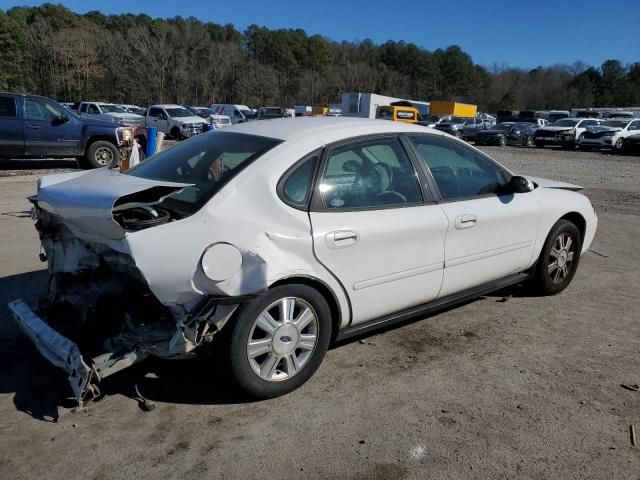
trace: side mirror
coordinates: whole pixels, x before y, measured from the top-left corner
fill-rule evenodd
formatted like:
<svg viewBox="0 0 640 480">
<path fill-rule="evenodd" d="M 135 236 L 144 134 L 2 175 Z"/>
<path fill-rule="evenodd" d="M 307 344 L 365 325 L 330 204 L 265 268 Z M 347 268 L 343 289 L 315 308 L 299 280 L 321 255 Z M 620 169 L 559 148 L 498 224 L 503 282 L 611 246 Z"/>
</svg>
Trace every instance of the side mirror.
<svg viewBox="0 0 640 480">
<path fill-rule="evenodd" d="M 506 187 L 509 193 L 525 193 L 533 191 L 535 188 L 534 183 L 522 176 L 515 175 L 511 177 L 511 178 Z"/>
</svg>

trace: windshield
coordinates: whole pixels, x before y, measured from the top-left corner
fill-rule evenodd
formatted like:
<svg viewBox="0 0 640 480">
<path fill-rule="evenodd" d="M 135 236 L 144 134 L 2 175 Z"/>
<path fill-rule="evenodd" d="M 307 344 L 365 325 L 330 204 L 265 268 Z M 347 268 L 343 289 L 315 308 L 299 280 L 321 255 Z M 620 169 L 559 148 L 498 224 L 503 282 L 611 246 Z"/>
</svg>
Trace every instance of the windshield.
<svg viewBox="0 0 640 480">
<path fill-rule="evenodd" d="M 110 113 L 127 113 L 125 109 L 121 107 L 115 106 L 117 105 L 107 104 L 102 104 L 101 106 L 100 104 L 100 108 L 103 112 Z"/>
<path fill-rule="evenodd" d="M 513 130 L 524 129 L 531 127 L 531 123 L 525 122 L 521 122 L 513 125 Z"/>
<path fill-rule="evenodd" d="M 618 120 L 618 121 L 609 120 L 602 123 L 603 126 L 621 128 L 625 128 L 629 122 L 627 121 L 622 121 Z"/>
<path fill-rule="evenodd" d="M 174 108 L 167 108 L 165 109 L 169 117 L 175 118 L 188 117 L 193 116 L 193 114 L 187 109 L 183 107 L 179 107 Z"/>
<path fill-rule="evenodd" d="M 133 176 L 164 181 L 194 184 L 165 198 L 159 205 L 187 215 L 195 212 L 219 191 L 231 179 L 251 163 L 282 141 L 277 139 L 243 134 L 216 131 L 215 133 L 203 134 L 163 151 L 132 168 L 125 173 Z"/>
<path fill-rule="evenodd" d="M 464 122 L 466 120 L 464 120 L 460 117 L 452 116 L 446 123 L 456 124 L 460 124 Z"/>
<path fill-rule="evenodd" d="M 568 119 L 564 119 L 558 120 L 552 124 L 552 126 L 565 127 L 573 127 L 577 124 L 579 120 L 572 119 Z"/>
<path fill-rule="evenodd" d="M 427 120 L 430 122 L 438 122 L 441 120 L 442 116 L 438 115 L 430 115 Z"/>
<path fill-rule="evenodd" d="M 215 115 L 213 111 L 211 109 L 202 107 L 201 108 L 197 108 L 196 110 L 199 114 L 208 115 Z"/>
<path fill-rule="evenodd" d="M 514 125 L 515 124 L 509 123 L 502 123 L 494 126 L 491 130 L 507 131 L 511 129 Z"/>
</svg>

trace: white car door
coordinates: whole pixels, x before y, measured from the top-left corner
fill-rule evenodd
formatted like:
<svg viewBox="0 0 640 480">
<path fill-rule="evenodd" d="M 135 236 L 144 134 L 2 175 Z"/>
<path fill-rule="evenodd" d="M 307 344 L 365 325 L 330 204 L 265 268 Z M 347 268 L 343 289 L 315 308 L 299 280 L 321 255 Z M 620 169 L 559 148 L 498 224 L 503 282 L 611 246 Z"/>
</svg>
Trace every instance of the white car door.
<svg viewBox="0 0 640 480">
<path fill-rule="evenodd" d="M 165 134 L 169 133 L 168 128 L 168 118 L 167 114 L 164 109 L 157 107 L 151 107 L 149 110 L 147 120 L 147 126 L 157 128 L 161 132 L 165 133 Z"/>
<path fill-rule="evenodd" d="M 495 193 L 506 184 L 505 171 L 485 155 L 460 142 L 429 134 L 409 136 L 417 153 L 427 168 L 439 196 L 439 204 L 448 219 L 448 228 L 445 244 L 445 266 L 440 298 L 524 271 L 531 263 L 536 236 L 540 206 L 532 193 L 521 193 L 502 195 Z"/>
<path fill-rule="evenodd" d="M 383 316 L 436 298 L 441 287 L 444 256 L 444 241 L 447 228 L 447 220 L 442 210 L 431 199 L 421 183 L 417 171 L 399 137 L 384 135 L 350 142 L 328 148 L 325 152 L 310 211 L 315 256 L 342 284 L 349 298 L 352 309 L 352 325 Z"/>
</svg>

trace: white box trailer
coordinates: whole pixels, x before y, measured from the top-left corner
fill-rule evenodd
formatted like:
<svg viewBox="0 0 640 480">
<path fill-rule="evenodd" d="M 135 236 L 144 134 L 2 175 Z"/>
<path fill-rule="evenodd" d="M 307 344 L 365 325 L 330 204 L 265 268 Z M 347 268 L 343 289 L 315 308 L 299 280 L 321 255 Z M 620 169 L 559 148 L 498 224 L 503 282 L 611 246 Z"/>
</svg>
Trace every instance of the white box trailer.
<svg viewBox="0 0 640 480">
<path fill-rule="evenodd" d="M 369 118 L 375 118 L 378 106 L 389 106 L 391 103 L 401 101 L 410 101 L 420 112 L 424 116 L 428 115 L 429 109 L 429 102 L 416 101 L 370 93 L 364 93 L 346 92 L 342 94 L 342 116 Z"/>
</svg>

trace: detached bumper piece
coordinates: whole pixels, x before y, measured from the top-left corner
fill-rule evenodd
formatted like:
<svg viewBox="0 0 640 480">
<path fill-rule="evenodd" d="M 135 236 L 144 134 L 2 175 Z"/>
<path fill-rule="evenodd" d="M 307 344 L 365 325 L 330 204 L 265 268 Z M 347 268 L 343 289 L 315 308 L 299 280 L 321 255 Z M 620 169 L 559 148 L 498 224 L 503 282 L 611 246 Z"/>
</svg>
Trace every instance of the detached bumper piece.
<svg viewBox="0 0 640 480">
<path fill-rule="evenodd" d="M 38 350 L 47 360 L 67 373 L 71 388 L 80 406 L 86 401 L 90 401 L 99 396 L 100 392 L 96 383 L 107 376 L 128 367 L 147 357 L 146 353 L 137 351 L 129 352 L 122 355 L 107 353 L 92 359 L 89 366 L 84 360 L 77 344 L 68 339 L 52 328 L 42 319 L 32 311 L 30 307 L 23 301 L 19 299 L 8 304 L 11 313 L 20 328 L 34 343 Z"/>
</svg>

